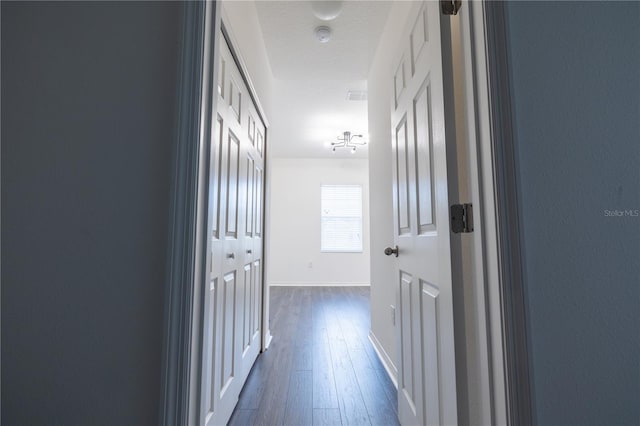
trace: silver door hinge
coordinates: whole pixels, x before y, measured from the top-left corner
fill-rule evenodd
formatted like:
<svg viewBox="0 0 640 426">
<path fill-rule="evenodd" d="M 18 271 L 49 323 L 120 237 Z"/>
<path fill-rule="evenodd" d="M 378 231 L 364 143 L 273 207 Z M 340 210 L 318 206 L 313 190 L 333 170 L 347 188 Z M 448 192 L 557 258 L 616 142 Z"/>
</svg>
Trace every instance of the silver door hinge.
<svg viewBox="0 0 640 426">
<path fill-rule="evenodd" d="M 468 233 L 473 232 L 473 209 L 471 203 L 467 203 L 465 204 L 455 204 L 450 207 L 451 229 L 453 233 Z"/>
<path fill-rule="evenodd" d="M 441 0 L 441 9 L 443 14 L 446 15 L 457 15 L 458 11 L 460 10 L 461 4 L 461 0 Z"/>
</svg>

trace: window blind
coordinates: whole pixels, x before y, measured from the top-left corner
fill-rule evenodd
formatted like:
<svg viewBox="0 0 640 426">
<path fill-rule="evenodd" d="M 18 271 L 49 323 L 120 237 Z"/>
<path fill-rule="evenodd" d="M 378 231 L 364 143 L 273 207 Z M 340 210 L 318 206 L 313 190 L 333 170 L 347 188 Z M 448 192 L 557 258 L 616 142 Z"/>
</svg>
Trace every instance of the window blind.
<svg viewBox="0 0 640 426">
<path fill-rule="evenodd" d="M 362 187 L 358 185 L 321 185 L 321 252 L 363 252 L 362 226 Z"/>
</svg>

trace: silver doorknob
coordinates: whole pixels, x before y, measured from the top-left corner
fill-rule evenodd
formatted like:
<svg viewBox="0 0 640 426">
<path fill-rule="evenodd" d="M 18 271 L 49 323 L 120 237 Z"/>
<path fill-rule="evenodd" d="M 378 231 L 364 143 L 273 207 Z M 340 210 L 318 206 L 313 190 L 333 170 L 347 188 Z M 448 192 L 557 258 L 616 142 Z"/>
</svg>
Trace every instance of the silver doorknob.
<svg viewBox="0 0 640 426">
<path fill-rule="evenodd" d="M 247 254 L 251 254 L 252 252 L 253 251 L 249 249 L 247 250 L 246 251 Z"/>
<path fill-rule="evenodd" d="M 395 257 L 398 257 L 398 247 L 396 244 L 395 248 L 393 248 L 389 247 L 385 248 L 384 253 L 385 255 L 390 256 L 395 253 Z"/>
<path fill-rule="evenodd" d="M 235 253 L 227 253 L 226 257 L 229 259 L 235 259 Z"/>
</svg>

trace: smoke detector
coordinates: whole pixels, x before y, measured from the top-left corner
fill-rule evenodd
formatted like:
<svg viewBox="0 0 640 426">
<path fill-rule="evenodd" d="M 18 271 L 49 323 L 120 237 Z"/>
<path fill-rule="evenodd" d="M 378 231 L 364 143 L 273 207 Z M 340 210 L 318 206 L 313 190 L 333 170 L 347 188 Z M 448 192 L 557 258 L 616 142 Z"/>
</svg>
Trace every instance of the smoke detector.
<svg viewBox="0 0 640 426">
<path fill-rule="evenodd" d="M 330 40 L 331 34 L 331 29 L 327 26 L 320 26 L 315 29 L 315 35 L 319 42 L 322 43 L 326 43 Z"/>
</svg>

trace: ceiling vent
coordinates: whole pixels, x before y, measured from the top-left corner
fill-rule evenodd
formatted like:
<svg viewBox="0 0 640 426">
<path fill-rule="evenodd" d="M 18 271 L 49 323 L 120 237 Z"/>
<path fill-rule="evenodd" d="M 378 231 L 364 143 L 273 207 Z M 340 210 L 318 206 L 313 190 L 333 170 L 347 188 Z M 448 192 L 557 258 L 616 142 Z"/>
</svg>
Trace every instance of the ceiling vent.
<svg viewBox="0 0 640 426">
<path fill-rule="evenodd" d="M 346 99 L 350 101 L 366 101 L 367 99 L 367 91 L 351 90 L 347 92 L 347 96 Z"/>
</svg>

